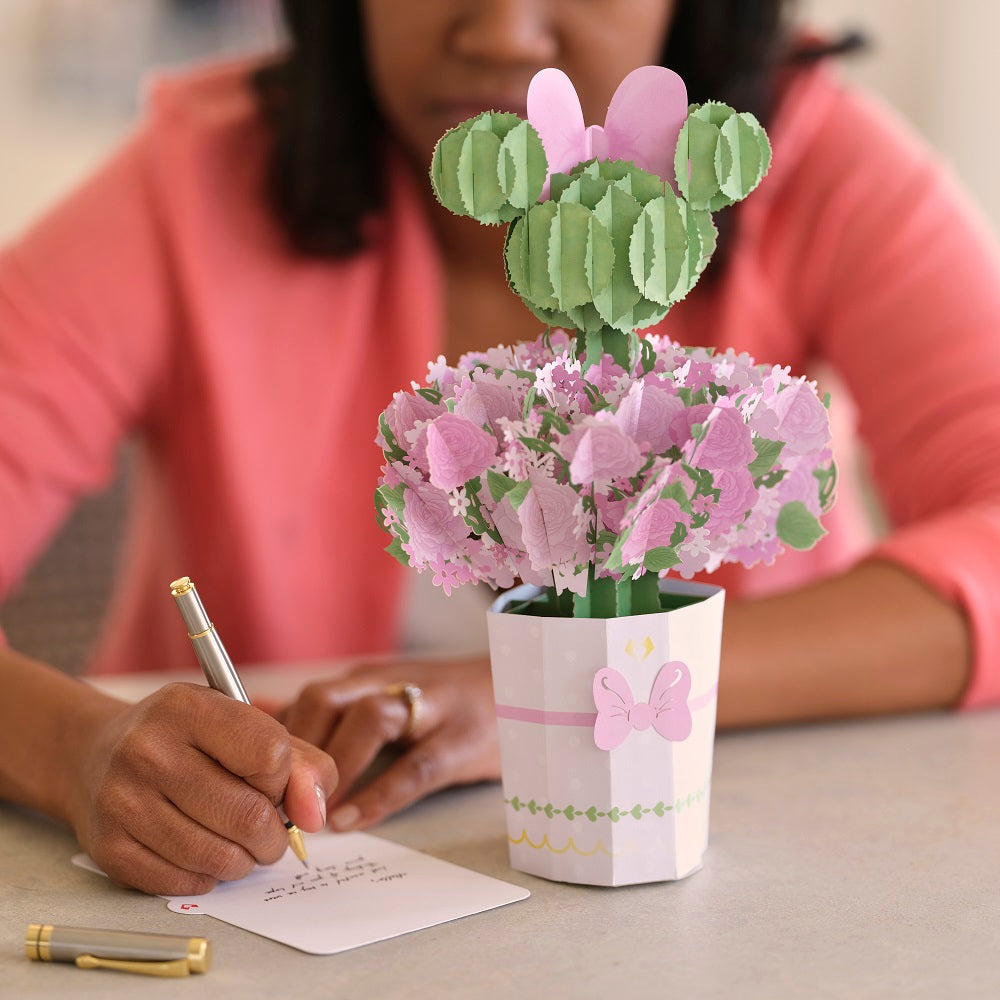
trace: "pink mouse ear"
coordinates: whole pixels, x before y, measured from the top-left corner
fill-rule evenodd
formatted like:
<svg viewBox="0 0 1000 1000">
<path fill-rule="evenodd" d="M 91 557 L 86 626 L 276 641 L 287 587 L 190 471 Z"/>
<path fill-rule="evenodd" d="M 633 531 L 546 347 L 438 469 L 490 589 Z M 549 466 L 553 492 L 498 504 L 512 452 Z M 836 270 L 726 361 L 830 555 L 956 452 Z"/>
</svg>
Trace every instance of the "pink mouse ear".
<svg viewBox="0 0 1000 1000">
<path fill-rule="evenodd" d="M 686 87 L 681 77 L 670 69 L 659 66 L 644 66 L 632 71 L 620 84 L 610 103 L 604 129 L 605 155 L 610 159 L 630 160 L 643 169 L 673 183 L 675 149 L 680 130 L 686 119 L 688 107 Z"/>
<path fill-rule="evenodd" d="M 588 157 L 586 130 L 581 105 L 573 84 L 565 73 L 555 68 L 546 68 L 535 74 L 529 85 L 526 102 L 527 119 L 540 135 L 548 164 L 548 173 L 540 198 L 548 198 L 549 179 L 553 173 L 565 173 Z"/>
</svg>

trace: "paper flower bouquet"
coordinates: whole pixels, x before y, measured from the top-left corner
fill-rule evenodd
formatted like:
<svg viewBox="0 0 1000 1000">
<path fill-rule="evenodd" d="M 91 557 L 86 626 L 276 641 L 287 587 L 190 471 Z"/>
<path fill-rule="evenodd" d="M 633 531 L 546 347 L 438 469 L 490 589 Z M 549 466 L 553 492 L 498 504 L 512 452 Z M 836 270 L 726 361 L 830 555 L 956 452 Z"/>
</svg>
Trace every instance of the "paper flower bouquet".
<svg viewBox="0 0 1000 1000">
<path fill-rule="evenodd" d="M 660 321 L 694 286 L 716 246 L 712 213 L 746 196 L 764 177 L 771 157 L 768 139 L 754 118 L 716 102 L 689 108 L 683 82 L 667 68 L 646 66 L 627 76 L 611 101 L 605 125 L 586 128 L 572 84 L 558 69 L 539 72 L 528 91 L 528 121 L 508 113 L 487 112 L 448 131 L 435 149 L 430 179 L 443 206 L 485 224 L 509 224 L 504 259 L 509 284 L 546 328 L 536 341 L 430 363 L 426 384 L 397 394 L 381 417 L 378 441 L 387 459 L 375 498 L 380 518 L 392 537 L 388 552 L 419 571 L 429 571 L 444 589 L 479 580 L 501 589 L 523 584 L 495 603 L 489 622 L 512 861 L 518 868 L 565 880 L 612 884 L 679 877 L 699 867 L 705 846 L 723 595 L 719 588 L 673 581 L 729 563 L 771 562 L 784 546 L 809 548 L 824 534 L 819 518 L 832 502 L 835 476 L 826 408 L 811 382 L 733 351 L 681 347 L 664 337 L 636 333 Z"/>
<path fill-rule="evenodd" d="M 570 337 L 559 330 L 530 343 L 464 356 L 456 367 L 432 364 L 427 387 L 397 395 L 383 415 L 379 441 L 387 461 L 377 497 L 395 556 L 418 570 L 430 570 L 443 589 L 478 580 L 503 589 L 519 580 L 546 588 L 545 614 L 602 617 L 660 611 L 657 577 L 669 569 L 686 578 L 732 560 L 747 565 L 774 559 L 784 544 L 807 549 L 823 534 L 818 517 L 831 503 L 834 480 L 827 413 L 812 384 L 777 367 L 755 366 L 748 356 L 679 347 L 663 337 L 648 337 L 638 363 L 625 369 L 608 353 L 587 368 L 573 355 Z"/>
</svg>

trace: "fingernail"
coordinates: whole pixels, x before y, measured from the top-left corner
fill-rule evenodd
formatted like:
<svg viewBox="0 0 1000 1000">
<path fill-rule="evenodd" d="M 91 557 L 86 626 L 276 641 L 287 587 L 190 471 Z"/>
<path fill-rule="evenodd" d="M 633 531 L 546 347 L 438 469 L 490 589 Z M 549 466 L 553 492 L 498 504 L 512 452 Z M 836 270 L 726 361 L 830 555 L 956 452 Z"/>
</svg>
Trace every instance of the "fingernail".
<svg viewBox="0 0 1000 1000">
<path fill-rule="evenodd" d="M 314 785 L 314 790 L 317 800 L 321 819 L 321 823 L 324 827 L 326 823 L 326 798 L 325 793 L 319 785 Z"/>
<path fill-rule="evenodd" d="M 357 806 L 349 804 L 341 807 L 334 812 L 331 818 L 331 825 L 338 829 L 344 829 L 353 826 L 361 816 L 360 810 Z"/>
</svg>

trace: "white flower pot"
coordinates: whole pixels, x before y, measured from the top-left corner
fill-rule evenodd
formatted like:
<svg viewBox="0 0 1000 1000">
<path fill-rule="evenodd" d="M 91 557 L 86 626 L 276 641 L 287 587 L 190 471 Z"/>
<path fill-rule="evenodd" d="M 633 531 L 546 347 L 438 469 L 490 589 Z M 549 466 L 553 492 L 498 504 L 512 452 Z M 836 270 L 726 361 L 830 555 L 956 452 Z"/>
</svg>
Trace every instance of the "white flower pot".
<svg viewBox="0 0 1000 1000">
<path fill-rule="evenodd" d="M 560 881 L 611 886 L 682 878 L 699 869 L 707 846 L 711 769 L 715 727 L 724 591 L 718 587 L 668 580 L 661 585 L 661 592 L 694 599 L 694 603 L 665 612 L 609 619 L 578 619 L 534 616 L 509 611 L 541 593 L 536 587 L 521 586 L 499 597 L 488 613 L 489 641 L 501 747 L 503 785 L 511 864 L 515 869 Z"/>
</svg>

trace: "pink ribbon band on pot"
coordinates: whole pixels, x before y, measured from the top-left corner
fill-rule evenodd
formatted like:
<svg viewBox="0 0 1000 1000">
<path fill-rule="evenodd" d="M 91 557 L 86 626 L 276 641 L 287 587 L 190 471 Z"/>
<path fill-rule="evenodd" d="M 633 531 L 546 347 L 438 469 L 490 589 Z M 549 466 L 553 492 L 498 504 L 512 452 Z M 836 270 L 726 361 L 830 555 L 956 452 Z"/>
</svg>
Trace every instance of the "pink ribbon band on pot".
<svg viewBox="0 0 1000 1000">
<path fill-rule="evenodd" d="M 545 725 L 568 726 L 593 726 L 597 718 L 597 712 L 574 712 L 542 710 L 509 705 L 496 704 L 496 714 L 498 718 Z M 718 686 L 717 682 L 709 690 L 698 696 L 689 700 L 688 705 L 693 712 L 705 708 L 716 698 Z"/>
<path fill-rule="evenodd" d="M 597 717 L 597 712 L 574 712 L 552 711 L 497 704 L 496 709 L 497 717 L 517 721 L 547 725 L 568 726 L 593 726 Z"/>
</svg>

